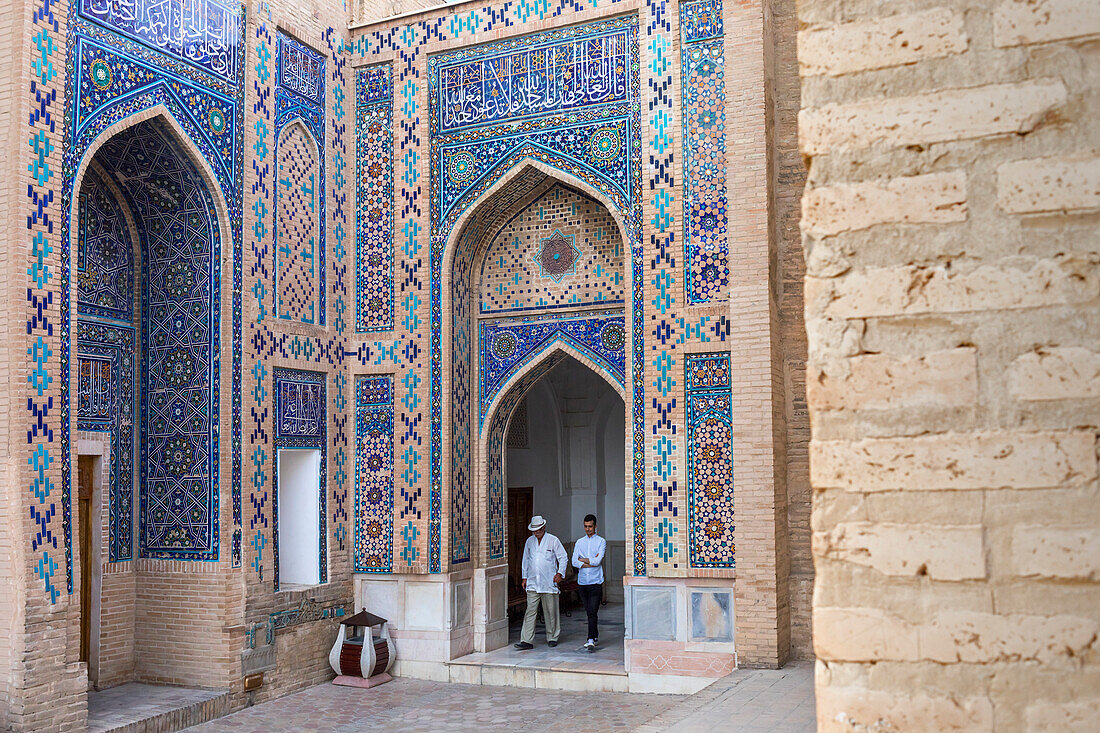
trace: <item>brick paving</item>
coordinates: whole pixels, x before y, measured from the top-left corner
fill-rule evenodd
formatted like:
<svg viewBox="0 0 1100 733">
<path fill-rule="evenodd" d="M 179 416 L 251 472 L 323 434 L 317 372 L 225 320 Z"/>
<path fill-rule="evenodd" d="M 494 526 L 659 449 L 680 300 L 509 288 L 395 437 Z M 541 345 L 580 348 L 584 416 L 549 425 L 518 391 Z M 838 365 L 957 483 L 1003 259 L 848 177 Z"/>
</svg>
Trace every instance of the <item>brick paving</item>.
<svg viewBox="0 0 1100 733">
<path fill-rule="evenodd" d="M 801 663 L 779 670 L 740 670 L 692 696 L 612 693 L 589 693 L 431 682 L 402 678 L 369 691 L 326 684 L 247 709 L 189 730 L 195 733 L 271 733 L 301 730 L 334 732 L 375 730 L 472 732 L 535 730 L 619 731 L 697 733 L 744 731 L 786 733 L 798 733 L 814 729 L 813 664 Z"/>
</svg>

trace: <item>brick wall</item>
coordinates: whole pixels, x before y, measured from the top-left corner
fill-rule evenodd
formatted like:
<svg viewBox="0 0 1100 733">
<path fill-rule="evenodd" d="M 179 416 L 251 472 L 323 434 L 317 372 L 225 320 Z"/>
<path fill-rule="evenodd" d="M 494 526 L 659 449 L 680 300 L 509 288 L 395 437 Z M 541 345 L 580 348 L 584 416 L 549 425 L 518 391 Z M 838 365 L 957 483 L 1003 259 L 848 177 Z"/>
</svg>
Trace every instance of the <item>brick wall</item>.
<svg viewBox="0 0 1100 733">
<path fill-rule="evenodd" d="M 1100 202 L 1100 130 L 1094 122 L 1098 106 L 1100 6 L 1083 0 L 915 2 L 884 9 L 873 3 L 810 2 L 800 3 L 799 63 L 802 77 L 801 148 L 809 163 L 809 182 L 803 201 L 809 405 L 814 433 L 810 450 L 815 568 L 814 639 L 819 727 L 826 730 L 1094 730 L 1100 727 L 1100 673 L 1096 646 L 1100 624 L 1100 505 L 1097 501 L 1097 428 L 1100 411 L 1100 260 L 1096 248 Z"/>
</svg>

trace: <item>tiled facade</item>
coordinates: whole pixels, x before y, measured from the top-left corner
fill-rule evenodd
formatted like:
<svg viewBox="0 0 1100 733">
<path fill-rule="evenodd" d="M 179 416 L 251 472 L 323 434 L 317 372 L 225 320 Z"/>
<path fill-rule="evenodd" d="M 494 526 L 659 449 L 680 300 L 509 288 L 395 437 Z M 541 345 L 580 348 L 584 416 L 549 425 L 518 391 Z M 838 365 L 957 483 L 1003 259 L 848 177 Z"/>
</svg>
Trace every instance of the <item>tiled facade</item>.
<svg viewBox="0 0 1100 733">
<path fill-rule="evenodd" d="M 91 564 L 99 594 L 99 679 L 105 683 L 139 680 L 227 688 L 243 704 L 242 680 L 258 648 L 277 647 L 259 700 L 326 678 L 325 666 L 303 658 L 332 638 L 331 619 L 267 632 L 252 628 L 310 598 L 329 609 L 364 604 L 391 616 L 404 674 L 498 643 L 503 610 L 497 589 L 506 567 L 504 451 L 509 419 L 528 388 L 568 355 L 600 374 L 625 400 L 627 604 L 669 603 L 671 636 L 637 634 L 627 641 L 628 673 L 700 679 L 719 676 L 734 662 L 777 666 L 792 654 L 791 619 L 809 617 L 787 586 L 792 554 L 809 552 L 807 528 L 787 529 L 787 492 L 806 472 L 788 439 L 806 420 L 784 349 L 800 333 L 770 284 L 802 279 L 801 259 L 777 258 L 795 235 L 777 225 L 768 200 L 797 198 L 802 178 L 770 175 L 768 137 L 789 134 L 793 120 L 768 106 L 769 66 L 763 6 L 655 0 L 467 2 L 349 26 L 343 2 L 195 2 L 19 0 L 30 35 L 7 37 L 21 86 L 0 89 L 21 118 L 0 112 L 23 172 L 6 189 L 5 219 L 13 244 L 11 383 L 7 437 L 17 460 L 0 521 L 26 577 L 25 669 L 51 684 L 0 692 L 22 703 L 7 719 L 15 729 L 78 722 L 89 667 L 78 660 L 82 551 L 79 540 L 78 457 L 99 446 L 104 536 Z M 293 447 L 319 447 L 322 457 L 317 588 L 280 589 L 277 451 Z M 730 634 L 691 640 L 691 604 L 698 593 L 715 594 Z M 438 592 L 442 616 L 428 622 L 399 615 Z M 807 630 L 792 653 L 809 655 Z M 725 380 L 698 381 L 717 368 Z"/>
</svg>

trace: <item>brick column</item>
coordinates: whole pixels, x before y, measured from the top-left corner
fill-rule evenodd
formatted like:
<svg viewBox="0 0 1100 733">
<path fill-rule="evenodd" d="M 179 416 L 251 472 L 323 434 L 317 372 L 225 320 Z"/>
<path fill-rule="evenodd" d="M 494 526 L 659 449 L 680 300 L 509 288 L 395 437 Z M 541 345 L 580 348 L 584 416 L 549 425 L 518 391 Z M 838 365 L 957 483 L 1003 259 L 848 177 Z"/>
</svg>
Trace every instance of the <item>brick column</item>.
<svg viewBox="0 0 1100 733">
<path fill-rule="evenodd" d="M 769 175 L 764 19 L 762 6 L 756 2 L 748 4 L 725 3 L 727 166 L 731 276 L 730 309 L 732 323 L 731 370 L 733 389 L 733 436 L 736 558 L 735 605 L 736 646 L 739 666 L 776 667 L 785 663 L 789 650 L 788 567 L 782 366 L 772 267 L 768 185 Z"/>
</svg>

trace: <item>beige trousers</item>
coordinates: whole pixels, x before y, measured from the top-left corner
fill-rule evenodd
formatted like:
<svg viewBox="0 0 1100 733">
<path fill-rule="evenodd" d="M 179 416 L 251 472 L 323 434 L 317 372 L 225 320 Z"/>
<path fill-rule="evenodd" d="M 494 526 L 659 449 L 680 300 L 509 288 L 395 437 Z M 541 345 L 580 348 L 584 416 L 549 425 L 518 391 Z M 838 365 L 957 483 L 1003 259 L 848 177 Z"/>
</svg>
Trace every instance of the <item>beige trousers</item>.
<svg viewBox="0 0 1100 733">
<path fill-rule="evenodd" d="M 541 600 L 545 625 L 547 641 L 557 641 L 560 633 L 559 594 L 553 593 L 537 593 L 533 591 L 527 591 L 527 605 L 521 632 L 521 641 L 532 643 L 534 638 L 538 606 Z"/>
</svg>

